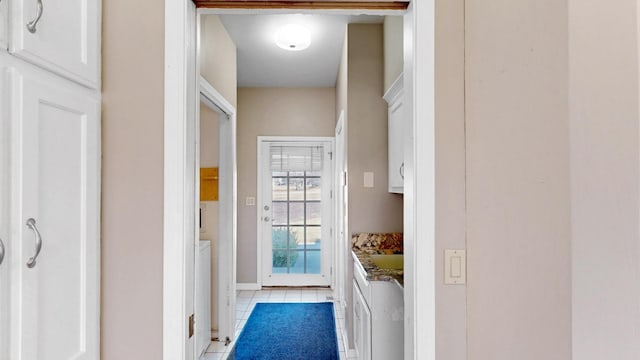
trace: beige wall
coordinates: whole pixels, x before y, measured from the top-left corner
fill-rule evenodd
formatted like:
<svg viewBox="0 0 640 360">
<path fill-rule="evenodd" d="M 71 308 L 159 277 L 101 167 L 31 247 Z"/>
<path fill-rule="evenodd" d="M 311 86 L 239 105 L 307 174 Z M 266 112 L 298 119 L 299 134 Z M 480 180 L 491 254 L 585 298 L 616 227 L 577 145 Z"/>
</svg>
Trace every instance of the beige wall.
<svg viewBox="0 0 640 360">
<path fill-rule="evenodd" d="M 246 206 L 245 201 L 246 197 L 257 197 L 257 136 L 333 136 L 335 128 L 335 104 L 336 94 L 334 88 L 239 88 L 238 93 L 237 131 L 238 137 L 238 232 L 237 263 L 237 283 L 256 283 L 262 281 L 257 278 L 256 258 L 257 224 L 256 206 Z"/>
<path fill-rule="evenodd" d="M 200 167 L 217 167 L 219 163 L 219 114 L 201 102 L 200 107 Z"/>
<path fill-rule="evenodd" d="M 103 2 L 103 35 L 102 58 L 103 63 L 102 154 L 102 237 L 101 358 L 107 360 L 162 359 L 162 338 L 163 158 L 164 8 L 153 1 L 110 0 Z"/>
<path fill-rule="evenodd" d="M 464 0 L 437 0 L 435 4 L 436 17 L 435 60 L 435 112 L 436 200 L 436 243 L 435 247 L 436 263 L 436 359 L 463 360 L 467 359 L 466 331 L 466 286 L 443 284 L 443 255 L 445 249 L 462 249 L 466 248 L 465 149 L 464 77 Z"/>
<path fill-rule="evenodd" d="M 468 359 L 508 360 L 571 359 L 571 271 L 569 171 L 568 66 L 567 1 L 499 1 L 466 1 L 466 104 L 467 168 L 468 330 Z"/>
<path fill-rule="evenodd" d="M 403 51 L 403 20 L 402 16 L 385 16 L 383 27 L 384 47 L 384 91 L 385 93 L 402 72 L 404 64 Z"/>
<path fill-rule="evenodd" d="M 387 104 L 382 97 L 383 93 L 383 31 L 381 24 L 349 24 L 348 29 L 348 109 L 347 136 L 349 187 L 349 232 L 402 232 L 403 216 L 402 195 L 388 193 Z M 374 172 L 374 188 L 364 188 L 363 183 L 364 172 Z"/>
<path fill-rule="evenodd" d="M 639 206 L 640 163 L 638 67 L 638 5 L 636 0 L 627 0 L 605 3 L 592 0 L 569 0 L 569 59 L 571 147 L 571 181 L 573 277 L 573 357 L 582 360 L 610 359 L 631 360 L 640 358 L 640 261 Z"/>
<path fill-rule="evenodd" d="M 202 76 L 228 101 L 233 105 L 237 107 L 237 58 L 235 45 L 229 36 L 221 21 L 217 15 L 206 15 L 201 17 L 201 34 L 200 42 L 201 46 L 200 55 L 201 66 L 200 71 Z"/>
</svg>

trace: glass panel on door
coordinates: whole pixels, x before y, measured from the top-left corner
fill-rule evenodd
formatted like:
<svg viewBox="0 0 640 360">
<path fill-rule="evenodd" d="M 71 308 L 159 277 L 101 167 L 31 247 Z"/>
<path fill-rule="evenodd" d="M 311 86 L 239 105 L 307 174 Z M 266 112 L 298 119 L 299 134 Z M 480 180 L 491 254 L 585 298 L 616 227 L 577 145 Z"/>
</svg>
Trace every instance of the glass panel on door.
<svg viewBox="0 0 640 360">
<path fill-rule="evenodd" d="M 272 261 L 273 272 L 287 274 L 321 274 L 321 260 L 322 204 L 321 200 L 322 186 L 321 173 L 312 171 L 272 171 L 272 178 Z"/>
</svg>

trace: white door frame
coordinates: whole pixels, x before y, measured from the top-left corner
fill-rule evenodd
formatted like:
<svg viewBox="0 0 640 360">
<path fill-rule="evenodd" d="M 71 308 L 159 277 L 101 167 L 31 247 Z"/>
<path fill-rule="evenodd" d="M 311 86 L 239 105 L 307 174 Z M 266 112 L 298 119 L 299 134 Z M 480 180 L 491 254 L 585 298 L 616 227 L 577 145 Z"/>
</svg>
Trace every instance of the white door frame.
<svg viewBox="0 0 640 360">
<path fill-rule="evenodd" d="M 262 177 L 264 162 L 262 148 L 263 143 L 268 142 L 276 142 L 280 143 L 297 142 L 312 143 L 316 142 L 321 143 L 330 143 L 331 149 L 328 150 L 334 154 L 335 144 L 334 137 L 318 137 L 296 136 L 258 136 L 257 141 L 257 204 L 260 205 L 264 202 L 263 195 L 264 191 Z M 257 257 L 256 261 L 258 266 L 257 272 L 258 278 L 258 283 L 265 286 L 269 286 L 272 284 L 266 284 L 263 278 L 266 258 L 262 244 L 264 240 L 262 225 L 262 212 L 258 209 L 257 214 L 257 241 L 256 245 Z M 333 252 L 335 247 L 333 243 L 334 235 L 328 243 L 329 249 L 323 250 L 327 256 L 322 256 L 322 260 L 330 262 L 329 273 L 337 265 L 333 261 Z M 326 223 L 333 228 L 334 224 L 333 218 L 334 214 L 333 204 L 335 201 L 335 197 L 330 199 L 330 205 L 328 211 L 329 215 Z M 333 177 L 334 173 L 333 164 L 330 164 L 330 177 Z M 333 191 L 334 182 L 330 182 L 328 191 Z M 291 285 L 297 286 L 306 286 L 304 282 Z M 327 284 L 331 285 L 330 277 Z M 325 275 L 331 276 L 330 273 Z M 329 161 L 333 162 L 333 158 Z"/>
<path fill-rule="evenodd" d="M 348 207 L 346 206 L 348 199 L 346 190 L 346 153 L 345 142 L 346 138 L 345 115 L 344 110 L 341 110 L 335 129 L 334 184 L 335 199 L 334 200 L 334 250 L 334 256 L 333 287 L 334 295 L 339 301 L 342 306 L 346 307 L 346 288 L 347 284 L 345 274 L 347 267 L 350 244 L 349 238 L 347 234 L 348 224 Z"/>
<path fill-rule="evenodd" d="M 404 17 L 404 77 L 407 114 L 411 114 L 407 128 L 412 136 L 405 144 L 404 236 L 405 259 L 405 331 L 405 359 L 435 360 L 435 105 L 434 101 L 435 67 L 435 0 L 412 0 Z M 183 156 L 189 140 L 184 130 L 190 113 L 197 103 L 187 103 L 188 88 L 197 89 L 197 85 L 188 76 L 190 66 L 194 66 L 196 50 L 189 38 L 189 29 L 197 22 L 193 2 L 181 0 L 165 0 L 165 20 L 164 159 L 164 252 L 163 295 L 163 359 L 185 359 L 186 311 L 184 241 L 185 213 L 194 209 L 184 209 L 184 188 L 187 165 Z M 354 11 L 303 11 L 309 13 L 349 14 Z M 253 10 L 228 13 L 257 13 Z M 385 12 L 361 11 L 363 13 L 380 14 Z"/>
<path fill-rule="evenodd" d="M 220 339 L 233 341 L 235 336 L 236 251 L 237 231 L 237 189 L 236 168 L 237 164 L 236 151 L 236 108 L 230 103 L 202 77 L 199 78 L 200 100 L 207 106 L 225 117 L 220 117 L 219 124 L 219 175 L 218 248 L 218 294 L 217 305 L 219 326 L 218 335 Z M 199 126 L 197 126 L 197 139 L 199 139 Z"/>
<path fill-rule="evenodd" d="M 435 330 L 435 283 L 436 279 L 435 274 L 435 175 L 435 0 L 412 0 L 404 17 L 404 79 L 405 109 L 410 116 L 404 131 L 406 140 L 404 149 L 405 165 L 404 200 L 404 309 L 405 359 L 416 359 L 435 360 L 436 337 Z"/>
<path fill-rule="evenodd" d="M 195 219 L 195 209 L 190 206 L 188 199 L 195 199 L 195 164 L 189 163 L 189 154 L 195 147 L 195 133 L 196 113 L 199 101 L 195 94 L 198 89 L 195 75 L 196 59 L 196 43 L 195 30 L 197 23 L 195 6 L 191 1 L 175 0 L 165 0 L 165 52 L 164 61 L 165 69 L 164 84 L 164 175 L 163 271 L 163 359 L 191 359 L 195 354 L 195 337 L 188 338 L 188 316 L 194 312 L 194 297 L 192 280 L 195 276 L 195 268 L 193 264 L 195 257 L 195 223 L 191 224 L 190 213 Z"/>
</svg>

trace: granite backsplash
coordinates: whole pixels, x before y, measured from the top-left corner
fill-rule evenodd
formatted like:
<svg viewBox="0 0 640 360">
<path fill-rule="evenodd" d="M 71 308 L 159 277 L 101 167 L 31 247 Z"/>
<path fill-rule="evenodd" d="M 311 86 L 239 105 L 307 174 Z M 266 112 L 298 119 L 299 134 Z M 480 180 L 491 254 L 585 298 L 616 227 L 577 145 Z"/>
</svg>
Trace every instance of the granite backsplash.
<svg viewBox="0 0 640 360">
<path fill-rule="evenodd" d="M 356 233 L 352 235 L 352 249 L 355 250 L 369 251 L 373 253 L 386 254 L 403 254 L 403 233 Z"/>
</svg>

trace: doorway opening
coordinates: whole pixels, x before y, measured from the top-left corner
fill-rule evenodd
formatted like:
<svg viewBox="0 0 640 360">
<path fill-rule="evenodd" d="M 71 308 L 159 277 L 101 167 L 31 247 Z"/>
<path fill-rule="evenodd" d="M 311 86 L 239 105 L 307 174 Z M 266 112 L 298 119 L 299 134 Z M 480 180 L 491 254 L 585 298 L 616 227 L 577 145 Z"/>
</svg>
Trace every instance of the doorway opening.
<svg viewBox="0 0 640 360">
<path fill-rule="evenodd" d="M 405 357 L 410 358 L 435 359 L 435 305 L 434 284 L 435 278 L 433 241 L 435 224 L 434 137 L 434 1 L 411 1 L 405 16 L 404 78 L 412 135 L 405 145 L 405 199 L 404 203 L 405 259 Z M 185 200 L 196 191 L 188 185 L 196 183 L 189 181 L 195 172 L 185 153 L 191 151 L 191 145 L 195 140 L 190 130 L 195 119 L 192 113 L 198 104 L 193 95 L 197 86 L 195 37 L 196 10 L 194 3 L 178 0 L 165 0 L 165 121 L 165 188 L 163 320 L 163 353 L 165 358 L 180 359 L 192 359 L 194 345 L 189 342 L 188 322 L 193 306 L 193 294 L 189 286 L 194 270 L 188 259 L 194 256 L 194 231 L 189 231 L 189 218 L 186 214 L 195 210 Z M 328 9 L 325 2 L 325 12 L 335 14 L 385 13 L 385 11 L 357 8 L 353 1 L 347 11 L 336 2 L 335 8 Z M 234 263 L 226 268 L 230 276 L 235 276 L 235 231 L 229 241 L 229 253 L 220 248 L 221 259 L 226 259 L 227 254 L 234 254 L 228 261 Z M 275 11 L 271 6 L 271 10 L 208 10 L 219 13 L 251 14 Z M 235 281 L 220 285 L 225 294 L 235 294 Z M 231 196 L 235 207 L 237 194 L 234 178 Z M 234 209 L 229 222 L 233 229 L 237 228 Z M 304 10 L 287 10 L 291 12 L 319 12 L 308 8 Z M 420 234 L 421 242 L 416 241 L 416 234 Z M 231 148 L 235 155 L 235 143 Z"/>
</svg>

